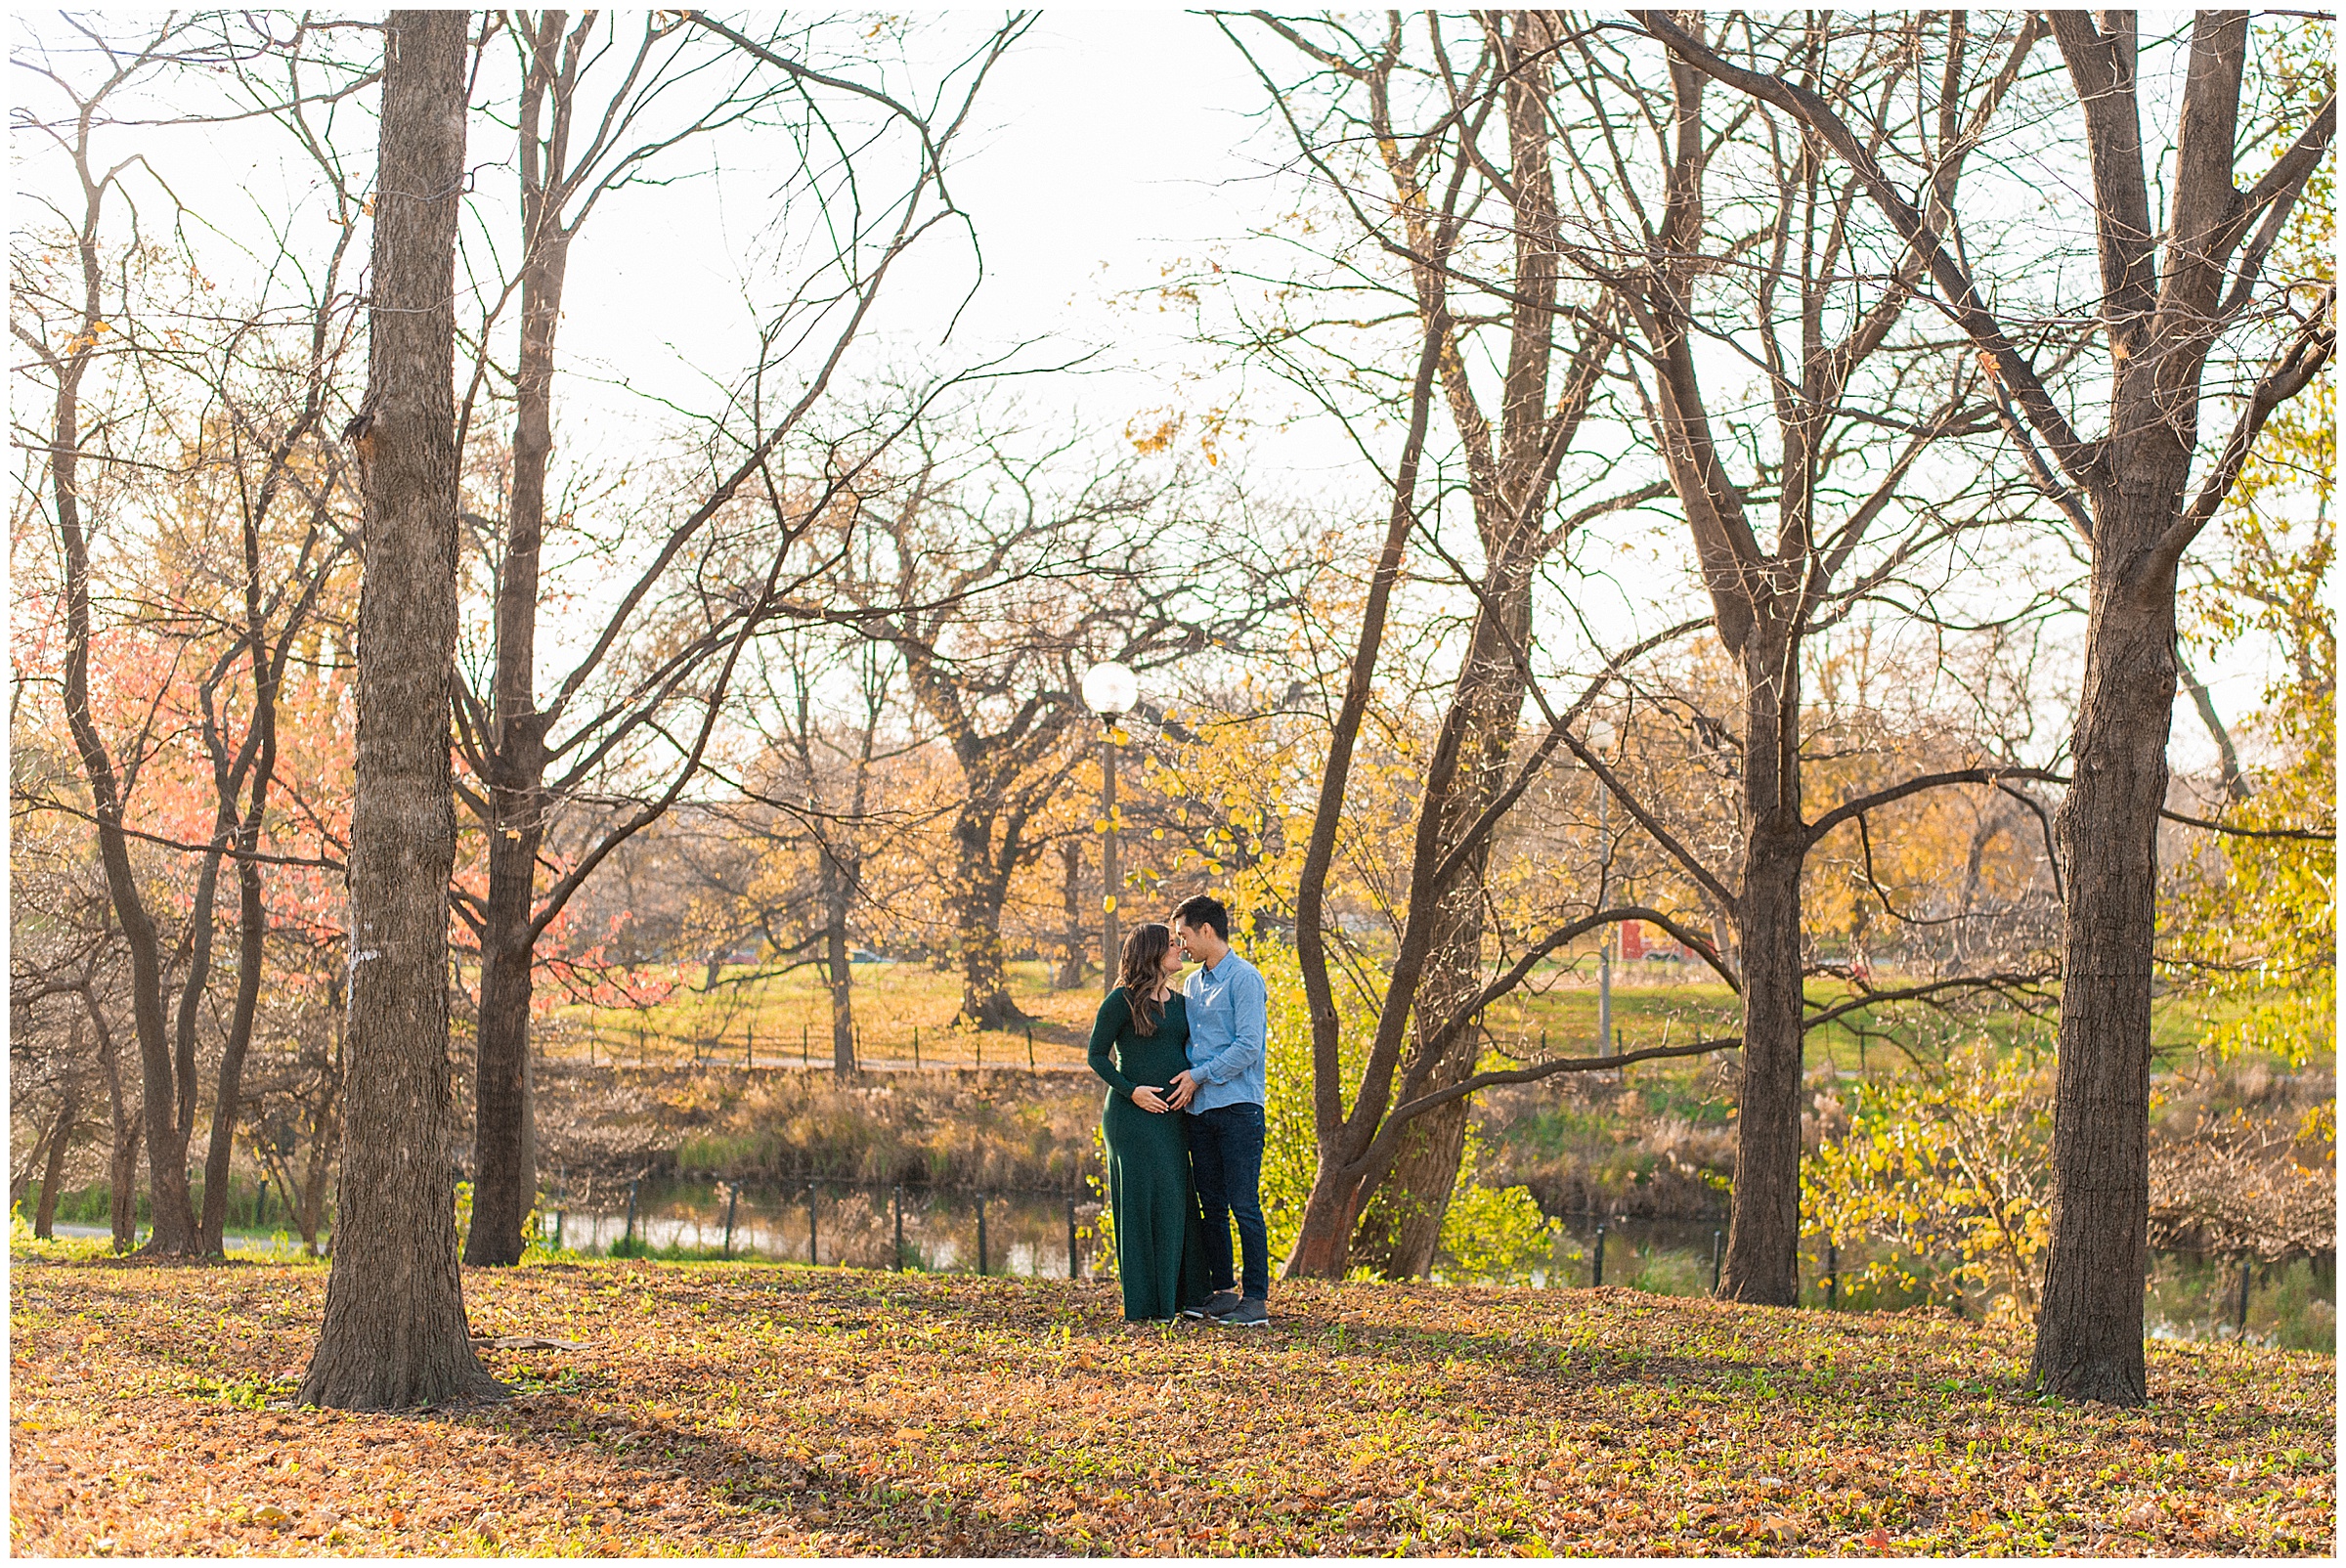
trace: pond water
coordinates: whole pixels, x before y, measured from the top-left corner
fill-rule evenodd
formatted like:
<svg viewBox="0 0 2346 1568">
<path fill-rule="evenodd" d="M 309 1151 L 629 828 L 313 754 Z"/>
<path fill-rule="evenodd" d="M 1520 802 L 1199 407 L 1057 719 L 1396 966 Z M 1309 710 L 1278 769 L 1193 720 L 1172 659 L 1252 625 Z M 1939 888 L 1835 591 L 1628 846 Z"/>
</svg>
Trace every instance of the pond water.
<svg viewBox="0 0 2346 1568">
<path fill-rule="evenodd" d="M 1606 1224 L 1601 1283 L 1673 1295 L 1710 1294 L 1726 1223 L 1723 1217 L 1714 1221 L 1612 1220 Z M 2249 1266 L 2245 1332 L 2249 1341 L 2279 1348 L 2335 1354 L 2337 1329 L 2335 1256 Z M 2241 1266 L 2236 1261 L 2177 1253 L 2153 1253 L 2146 1299 L 2146 1328 L 2151 1338 L 2201 1341 L 2234 1339 L 2240 1334 Z M 1874 1300 L 1856 1281 L 1867 1260 L 1863 1252 L 1828 1250 L 1819 1239 L 1808 1238 L 1801 1248 L 1802 1306 L 1814 1308 L 1891 1309 L 1910 1304 L 1908 1298 Z M 1567 1217 L 1550 1262 L 1530 1270 L 1530 1284 L 1586 1285 L 1597 1282 L 1596 1222 L 1583 1216 Z"/>
<path fill-rule="evenodd" d="M 648 1179 L 634 1184 L 631 1225 L 628 1186 L 572 1193 L 544 1216 L 546 1239 L 582 1251 L 639 1250 L 871 1268 L 1088 1278 L 1098 1275 L 1097 1202 L 1049 1192 L 976 1192 L 824 1183 L 758 1187 Z M 1601 1283 L 1663 1294 L 1709 1294 L 1726 1221 L 1612 1219 L 1604 1223 Z M 2247 1337 L 2259 1344 L 2335 1354 L 2336 1337 L 2335 1260 L 2300 1260 L 2249 1269 Z M 2230 1339 L 2238 1331 L 2240 1268 L 2233 1262 L 2166 1253 L 2154 1255 L 2145 1310 L 2152 1337 L 2191 1340 Z M 1803 1306 L 1860 1309 L 1907 1303 L 1869 1300 L 1852 1280 L 1865 1261 L 1809 1240 L 1802 1250 Z M 1563 1217 L 1553 1252 L 1518 1278 L 1537 1288 L 1597 1284 L 1597 1221 L 1586 1214 Z"/>
<path fill-rule="evenodd" d="M 1046 1193 L 984 1193 L 836 1183 L 729 1189 L 720 1184 L 645 1181 L 634 1184 L 632 1221 L 627 1186 L 556 1202 L 543 1220 L 543 1236 L 573 1249 L 604 1253 L 630 1243 L 643 1249 L 870 1268 L 1069 1277 L 1070 1241 L 1077 1274 L 1089 1274 L 1098 1203 Z"/>
</svg>

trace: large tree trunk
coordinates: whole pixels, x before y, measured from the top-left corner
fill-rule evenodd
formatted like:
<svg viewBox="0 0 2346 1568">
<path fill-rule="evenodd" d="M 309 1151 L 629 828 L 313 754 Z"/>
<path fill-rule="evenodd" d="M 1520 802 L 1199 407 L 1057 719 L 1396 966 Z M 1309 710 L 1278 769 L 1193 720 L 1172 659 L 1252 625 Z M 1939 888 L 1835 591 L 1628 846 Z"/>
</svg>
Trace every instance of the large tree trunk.
<svg viewBox="0 0 2346 1568">
<path fill-rule="evenodd" d="M 373 245 L 369 396 L 355 434 L 365 485 L 366 572 L 361 595 L 354 803 L 349 859 L 352 899 L 348 1110 L 351 1135 L 343 1154 L 336 1236 L 320 1341 L 299 1393 L 301 1401 L 346 1409 L 400 1409 L 500 1391 L 471 1349 L 461 1294 L 450 1167 L 447 892 L 456 852 L 449 730 L 456 618 L 457 470 L 454 424 L 454 249 L 463 171 L 468 14 L 463 12 L 392 12 L 387 30 Z"/>
<path fill-rule="evenodd" d="M 1555 33 L 1552 16 L 1517 11 L 1504 18 L 1507 147 L 1515 237 L 1514 312 L 1496 434 L 1476 398 L 1455 344 L 1446 344 L 1441 367 L 1444 394 L 1466 444 L 1476 524 L 1489 571 L 1452 704 L 1461 722 L 1457 768 L 1447 794 L 1420 806 L 1437 814 L 1439 851 L 1449 854 L 1503 789 L 1530 678 L 1521 658 L 1530 648 L 1532 594 L 1539 561 L 1553 542 L 1543 538 L 1544 502 L 1556 471 L 1550 448 L 1578 424 L 1559 425 L 1549 414 L 1557 287 L 1556 212 L 1548 97 Z M 1392 1171 L 1364 1205 L 1354 1254 L 1393 1280 L 1423 1275 L 1433 1262 L 1463 1152 L 1471 1103 L 1462 1097 L 1413 1119 Z M 1410 919 L 1434 922 L 1431 944 L 1412 1006 L 1417 1043 L 1406 1072 L 1428 1067 L 1421 1092 L 1437 1092 L 1462 1082 L 1476 1070 L 1482 1034 L 1479 1024 L 1455 1035 L 1436 1061 L 1425 1063 L 1425 1041 L 1481 988 L 1484 977 L 1486 837 L 1433 894 L 1433 908 L 1410 910 Z M 1586 395 L 1578 385 L 1565 396 L 1568 409 Z"/>
<path fill-rule="evenodd" d="M 1463 711 L 1464 737 L 1455 786 L 1435 807 L 1441 814 L 1440 844 L 1447 854 L 1504 788 L 1527 689 L 1524 674 L 1512 651 L 1529 635 L 1533 559 L 1512 561 L 1476 618 L 1469 655 L 1454 694 L 1453 705 Z M 1352 1255 L 1389 1279 L 1410 1279 L 1430 1271 L 1458 1174 L 1471 1104 L 1462 1098 L 1413 1117 L 1392 1172 L 1364 1204 Z M 1435 922 L 1432 944 L 1413 1007 L 1418 1044 L 1412 1063 L 1423 1057 L 1423 1041 L 1480 989 L 1484 980 L 1484 882 L 1490 855 L 1487 836 L 1437 893 L 1435 908 L 1410 915 Z M 1476 1070 L 1482 1034 L 1479 1024 L 1456 1033 L 1429 1071 L 1421 1093 L 1434 1093 L 1461 1082 Z"/>
<path fill-rule="evenodd" d="M 1788 630 L 1764 615 L 1743 646 L 1746 720 L 1743 754 L 1746 841 L 1736 922 L 1741 939 L 1744 1048 L 1732 1210 L 1719 1290 L 1726 1299 L 1772 1305 L 1797 1305 L 1803 1004 L 1801 878 L 1807 847 L 1799 767 L 1800 692 L 1797 643 Z"/>
<path fill-rule="evenodd" d="M 1000 926 L 1002 909 L 1008 895 L 1007 878 L 1001 873 L 993 842 L 996 815 L 990 810 L 965 808 L 955 825 L 957 858 L 954 898 L 963 982 L 961 1021 L 978 1029 L 1014 1029 L 1027 1021 L 1008 992 Z"/>
<path fill-rule="evenodd" d="M 2225 247 L 2211 238 L 2232 222 L 2242 200 L 2233 185 L 2247 14 L 2206 12 L 2195 21 L 2175 156 L 2167 268 L 2150 317 L 2149 277 L 2111 266 L 2137 254 L 2147 263 L 2152 237 L 2129 215 L 2149 208 L 2147 175 L 2133 97 L 2131 17 L 2112 17 L 2126 34 L 2089 43 L 2069 18 L 2056 25 L 2087 110 L 2100 197 L 2112 373 L 2108 445 L 2093 495 L 2093 559 L 2083 687 L 2071 746 L 2074 783 L 2057 820 L 2057 846 L 2067 871 L 2054 1142 L 2052 1233 L 2031 1369 L 2040 1387 L 2070 1398 L 2139 1406 L 2148 1396 L 2143 1338 L 2149 1199 L 2149 1072 L 2155 923 L 2156 830 L 2168 781 L 2166 755 L 2176 684 L 2175 584 L 2198 426 L 2199 382 L 2226 273 Z"/>
<path fill-rule="evenodd" d="M 2132 584 L 2101 564 L 2128 558 L 2112 548 L 2107 512 L 2093 581 L 2083 699 L 2073 740 L 2074 783 L 2056 823 L 2067 884 L 2055 1119 L 2053 1230 L 2032 1369 L 2043 1385 L 2069 1396 L 2133 1406 L 2148 1397 L 2143 1331 L 2147 1262 L 2149 1087 L 2156 867 L 2155 836 L 2168 779 L 2166 753 L 2175 686 L 2173 573 L 2159 583 Z"/>
</svg>

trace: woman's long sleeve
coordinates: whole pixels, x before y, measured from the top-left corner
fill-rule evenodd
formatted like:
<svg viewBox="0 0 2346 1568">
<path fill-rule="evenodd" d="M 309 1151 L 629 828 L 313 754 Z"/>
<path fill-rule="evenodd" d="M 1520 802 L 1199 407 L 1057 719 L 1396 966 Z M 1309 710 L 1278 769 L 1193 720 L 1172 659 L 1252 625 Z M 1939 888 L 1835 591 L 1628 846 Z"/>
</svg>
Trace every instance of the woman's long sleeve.
<svg viewBox="0 0 2346 1568">
<path fill-rule="evenodd" d="M 1099 1009 L 1087 1050 L 1087 1061 L 1092 1070 L 1108 1084 L 1117 1094 L 1130 1101 L 1135 1083 L 1114 1065 L 1112 1046 L 1131 1015 L 1124 991 L 1119 987 L 1109 993 Z"/>
</svg>

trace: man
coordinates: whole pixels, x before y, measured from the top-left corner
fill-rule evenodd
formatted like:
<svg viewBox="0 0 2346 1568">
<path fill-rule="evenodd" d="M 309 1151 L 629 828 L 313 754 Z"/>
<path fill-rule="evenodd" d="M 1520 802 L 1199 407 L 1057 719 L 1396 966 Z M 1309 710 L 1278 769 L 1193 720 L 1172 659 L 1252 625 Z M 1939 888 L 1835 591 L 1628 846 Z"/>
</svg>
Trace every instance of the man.
<svg viewBox="0 0 2346 1568">
<path fill-rule="evenodd" d="M 1182 902 L 1171 920 L 1177 939 L 1200 966 L 1183 985 L 1189 1022 L 1188 1069 L 1173 1077 L 1171 1105 L 1184 1110 L 1196 1190 L 1203 1209 L 1207 1283 L 1214 1292 L 1200 1309 L 1185 1309 L 1185 1314 L 1235 1327 L 1267 1327 L 1269 1273 L 1267 1234 L 1259 1193 L 1264 1149 L 1268 1015 L 1266 984 L 1260 973 L 1229 945 L 1229 917 L 1225 904 L 1199 895 Z M 1243 1264 L 1242 1277 L 1234 1271 L 1230 1230 L 1235 1218 Z"/>
</svg>

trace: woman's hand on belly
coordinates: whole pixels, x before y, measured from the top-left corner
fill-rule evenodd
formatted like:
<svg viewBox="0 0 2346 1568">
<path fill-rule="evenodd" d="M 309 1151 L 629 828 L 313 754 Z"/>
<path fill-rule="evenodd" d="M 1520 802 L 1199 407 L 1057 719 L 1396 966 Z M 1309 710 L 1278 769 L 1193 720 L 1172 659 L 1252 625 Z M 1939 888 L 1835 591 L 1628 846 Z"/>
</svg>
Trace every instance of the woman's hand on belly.
<svg viewBox="0 0 2346 1568">
<path fill-rule="evenodd" d="M 1153 1113 L 1164 1114 L 1169 1108 L 1157 1089 L 1143 1085 L 1134 1087 L 1130 1102 L 1140 1109 Z"/>
</svg>

